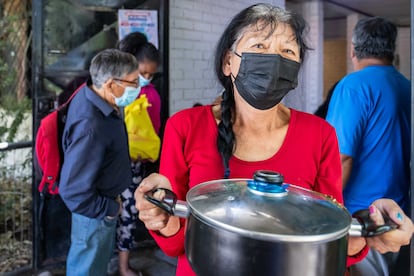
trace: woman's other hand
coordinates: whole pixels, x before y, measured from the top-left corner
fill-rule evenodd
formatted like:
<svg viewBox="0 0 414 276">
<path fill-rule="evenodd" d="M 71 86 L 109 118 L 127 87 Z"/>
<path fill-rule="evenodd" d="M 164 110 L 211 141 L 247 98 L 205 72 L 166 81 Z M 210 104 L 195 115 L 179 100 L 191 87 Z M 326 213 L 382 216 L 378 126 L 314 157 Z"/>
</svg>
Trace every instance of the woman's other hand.
<svg viewBox="0 0 414 276">
<path fill-rule="evenodd" d="M 374 201 L 370 207 L 370 216 L 373 221 L 378 225 L 384 225 L 384 219 L 381 213 L 383 213 L 390 217 L 398 226 L 397 230 L 393 230 L 378 236 L 367 238 L 367 244 L 372 248 L 382 253 L 390 252 L 398 252 L 401 246 L 409 244 L 412 236 L 414 232 L 414 227 L 413 223 L 410 218 L 406 216 L 406 215 L 396 202 L 390 199 L 379 199 Z"/>
</svg>

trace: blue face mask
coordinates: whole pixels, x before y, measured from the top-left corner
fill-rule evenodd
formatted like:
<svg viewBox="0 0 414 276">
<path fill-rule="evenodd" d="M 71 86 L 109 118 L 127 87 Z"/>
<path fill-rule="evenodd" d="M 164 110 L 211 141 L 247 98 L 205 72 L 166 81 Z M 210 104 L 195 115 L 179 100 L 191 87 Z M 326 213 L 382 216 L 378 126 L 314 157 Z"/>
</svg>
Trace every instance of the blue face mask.
<svg viewBox="0 0 414 276">
<path fill-rule="evenodd" d="M 149 85 L 152 79 L 151 77 L 151 79 L 147 79 L 140 75 L 139 78 L 139 83 L 141 87 L 145 87 L 145 86 Z"/>
<path fill-rule="evenodd" d="M 132 103 L 137 97 L 140 92 L 140 87 L 135 88 L 130 86 L 126 86 L 124 90 L 124 92 L 122 96 L 118 97 L 113 96 L 115 100 L 115 104 L 120 107 L 124 107 Z"/>
</svg>

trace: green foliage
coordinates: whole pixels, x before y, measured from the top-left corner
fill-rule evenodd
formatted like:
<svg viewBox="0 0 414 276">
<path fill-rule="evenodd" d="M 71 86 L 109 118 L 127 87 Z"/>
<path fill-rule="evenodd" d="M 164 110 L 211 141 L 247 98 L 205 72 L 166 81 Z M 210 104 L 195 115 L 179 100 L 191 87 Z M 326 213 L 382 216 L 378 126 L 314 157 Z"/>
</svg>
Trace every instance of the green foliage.
<svg viewBox="0 0 414 276">
<path fill-rule="evenodd" d="M 31 185 L 27 182 L 20 179 L 5 178 L 4 176 L 1 176 L 0 187 L 0 204 L 3 208 L 0 208 L 0 276 L 5 272 L 14 271 L 20 267 L 31 264 L 31 248 L 32 218 L 32 208 Z"/>
<path fill-rule="evenodd" d="M 0 18 L 0 82 L 0 98 L 7 94 L 14 94 L 13 87 L 15 87 L 16 73 L 14 67 L 13 69 L 14 58 L 11 53 L 15 50 L 10 42 L 11 41 L 10 37 L 14 35 L 16 32 L 15 28 L 18 26 L 18 16 L 7 16 Z"/>
<path fill-rule="evenodd" d="M 0 151 L 0 207 L 0 248 L 0 273 L 13 271 L 23 266 L 30 264 L 31 260 L 32 207 L 31 186 L 31 178 L 32 158 L 30 149 L 18 149 L 9 151 Z M 19 102 L 11 95 L 1 97 L 3 108 L 0 108 L 0 141 L 15 142 L 19 126 L 25 120 L 31 105 L 29 98 Z"/>
<path fill-rule="evenodd" d="M 31 148 L 19 149 L 0 151 L 0 207 L 0 244 L 0 276 L 5 272 L 13 271 L 21 267 L 30 264 L 31 260 L 32 206 L 31 185 L 32 163 Z M 2 9 L 6 3 L 0 0 L 0 142 L 18 142 L 23 139 L 28 140 L 32 133 L 22 135 L 22 131 L 27 132 L 20 126 L 26 122 L 31 113 L 31 100 L 27 98 L 22 99 L 17 93 L 24 94 L 28 79 L 18 77 L 25 74 L 31 64 L 23 64 L 28 66 L 22 66 L 23 62 L 27 62 L 26 58 L 29 40 L 26 36 L 27 28 L 30 18 L 26 11 L 19 9 L 26 4 L 11 0 L 7 2 L 13 4 L 15 8 L 6 16 Z"/>
<path fill-rule="evenodd" d="M 21 39 L 18 35 L 22 20 L 26 19 L 27 15 L 23 13 L 15 13 L 12 15 L 0 15 L 0 142 L 16 142 L 15 140 L 17 133 L 19 127 L 25 119 L 25 114 L 31 110 L 31 102 L 27 98 L 22 100 L 18 99 L 16 88 L 17 90 L 19 86 L 15 64 L 20 63 L 15 54 L 18 50 L 14 48 L 20 46 L 17 39 Z"/>
<path fill-rule="evenodd" d="M 2 105 L 0 111 L 0 141 L 13 142 L 16 137 L 17 132 L 19 127 L 25 118 L 25 116 L 31 109 L 31 101 L 27 98 L 26 98 L 19 102 L 11 95 L 2 95 Z M 11 122 L 7 122 L 10 120 L 11 118 Z"/>
</svg>

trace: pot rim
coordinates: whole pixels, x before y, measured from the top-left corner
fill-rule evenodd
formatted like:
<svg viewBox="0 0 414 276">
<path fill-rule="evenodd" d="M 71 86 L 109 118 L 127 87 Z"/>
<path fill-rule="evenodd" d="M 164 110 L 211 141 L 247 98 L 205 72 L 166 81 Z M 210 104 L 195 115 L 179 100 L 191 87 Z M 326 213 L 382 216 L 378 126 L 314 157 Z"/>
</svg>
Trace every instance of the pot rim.
<svg viewBox="0 0 414 276">
<path fill-rule="evenodd" d="M 249 238 L 266 241 L 274 241 L 298 243 L 328 242 L 339 239 L 347 235 L 351 227 L 352 217 L 344 206 L 336 202 L 333 202 L 347 214 L 348 221 L 347 226 L 341 229 L 327 233 L 322 234 L 306 235 L 298 234 L 296 235 L 288 234 L 266 233 L 252 230 L 248 230 L 219 221 L 208 216 L 197 210 L 192 204 L 191 196 L 192 196 L 191 190 L 192 192 L 205 186 L 211 185 L 215 183 L 221 183 L 225 180 L 221 179 L 219 180 L 213 180 L 202 183 L 192 188 L 186 196 L 186 202 L 189 214 L 209 226 L 221 231 L 224 230 Z M 231 178 L 226 180 L 237 182 L 252 180 L 248 178 Z M 302 187 L 291 184 L 288 185 L 294 188 L 307 191 L 317 194 L 319 192 L 308 190 Z"/>
<path fill-rule="evenodd" d="M 351 226 L 351 220 L 349 226 L 340 231 L 337 231 L 326 234 L 312 235 L 297 235 L 275 234 L 271 234 L 255 231 L 250 230 L 246 230 L 223 223 L 217 221 L 212 219 L 205 216 L 200 216 L 200 213 L 190 207 L 190 216 L 193 215 L 196 219 L 209 226 L 221 231 L 224 230 L 249 238 L 261 240 L 266 241 L 276 241 L 287 242 L 300 243 L 307 242 L 305 243 L 322 242 L 328 242 L 339 239 L 347 235 Z"/>
</svg>

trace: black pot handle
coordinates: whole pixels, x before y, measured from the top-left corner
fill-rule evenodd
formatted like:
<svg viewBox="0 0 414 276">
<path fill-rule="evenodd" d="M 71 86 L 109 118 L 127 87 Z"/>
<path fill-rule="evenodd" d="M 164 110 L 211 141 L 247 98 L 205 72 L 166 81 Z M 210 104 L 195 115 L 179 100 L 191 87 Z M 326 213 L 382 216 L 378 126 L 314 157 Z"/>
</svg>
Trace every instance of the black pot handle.
<svg viewBox="0 0 414 276">
<path fill-rule="evenodd" d="M 368 209 L 361 209 L 363 210 L 356 211 L 352 216 L 357 219 L 357 220 L 362 227 L 361 232 L 361 236 L 364 237 L 370 237 L 380 235 L 395 229 L 399 226 L 390 218 L 387 215 L 383 214 L 382 215 L 384 219 L 384 225 L 377 226 L 370 217 L 370 214 Z"/>
<path fill-rule="evenodd" d="M 144 194 L 144 198 L 158 207 L 162 209 L 171 215 L 174 215 L 174 212 L 175 206 L 177 202 L 177 197 L 175 193 L 168 189 L 164 188 L 158 188 Z M 156 199 L 154 196 L 155 192 L 156 194 L 158 192 L 164 192 L 165 194 L 162 199 Z"/>
</svg>

